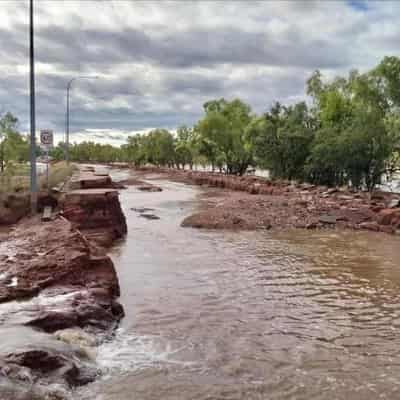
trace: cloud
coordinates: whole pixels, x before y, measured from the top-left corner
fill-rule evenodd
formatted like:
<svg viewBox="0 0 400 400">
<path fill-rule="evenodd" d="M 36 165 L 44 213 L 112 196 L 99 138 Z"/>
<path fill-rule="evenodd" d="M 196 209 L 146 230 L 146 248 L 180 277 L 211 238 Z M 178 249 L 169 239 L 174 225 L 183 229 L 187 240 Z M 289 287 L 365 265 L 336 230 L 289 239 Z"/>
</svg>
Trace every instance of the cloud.
<svg viewBox="0 0 400 400">
<path fill-rule="evenodd" d="M 122 141 L 129 132 L 157 127 L 175 128 L 181 124 L 193 124 L 201 116 L 203 103 L 210 99 L 239 97 L 249 103 L 256 112 L 262 112 L 275 101 L 290 102 L 303 100 L 305 81 L 314 69 L 321 69 L 329 78 L 354 68 L 365 70 L 375 65 L 385 55 L 400 54 L 399 1 L 378 2 L 358 0 L 320 2 L 316 1 L 243 2 L 239 1 L 210 2 L 196 1 L 145 1 L 135 2 L 122 0 L 50 1 L 35 1 L 35 25 L 37 109 L 37 128 L 52 128 L 61 137 L 65 124 L 66 84 L 72 77 L 98 75 L 100 79 L 82 79 L 74 81 L 71 92 L 71 129 L 76 140 L 92 139 L 114 142 Z M 0 112 L 8 110 L 19 116 L 21 129 L 29 129 L 28 46 L 28 10 L 26 2 L 3 0 L 0 10 Z"/>
</svg>

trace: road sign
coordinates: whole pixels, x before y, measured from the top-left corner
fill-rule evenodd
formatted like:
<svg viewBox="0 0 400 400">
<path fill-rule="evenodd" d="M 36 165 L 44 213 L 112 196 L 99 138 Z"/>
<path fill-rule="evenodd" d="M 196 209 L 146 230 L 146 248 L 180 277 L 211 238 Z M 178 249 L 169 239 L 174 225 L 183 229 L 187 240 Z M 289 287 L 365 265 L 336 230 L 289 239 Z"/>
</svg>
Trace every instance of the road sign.
<svg viewBox="0 0 400 400">
<path fill-rule="evenodd" d="M 47 148 L 49 148 L 53 147 L 54 138 L 53 131 L 51 130 L 41 130 L 40 133 L 40 141 L 41 145 Z"/>
<path fill-rule="evenodd" d="M 40 142 L 43 149 L 45 150 L 46 154 L 46 174 L 47 186 L 48 190 L 50 190 L 49 185 L 49 151 L 53 146 L 54 138 L 53 131 L 51 130 L 41 130 L 40 133 Z"/>
</svg>

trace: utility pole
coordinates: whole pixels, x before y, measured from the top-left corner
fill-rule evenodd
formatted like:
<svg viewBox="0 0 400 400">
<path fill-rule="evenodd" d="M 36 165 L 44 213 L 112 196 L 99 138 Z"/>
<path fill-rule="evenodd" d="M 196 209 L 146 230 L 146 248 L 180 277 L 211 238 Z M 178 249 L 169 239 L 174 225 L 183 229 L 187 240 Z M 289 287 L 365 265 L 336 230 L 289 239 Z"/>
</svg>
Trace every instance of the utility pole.
<svg viewBox="0 0 400 400">
<path fill-rule="evenodd" d="M 4 172 L 4 138 L 3 138 L 0 133 L 0 173 L 3 174 Z M 1 126 L 0 128 L 1 130 Z"/>
<path fill-rule="evenodd" d="M 34 29 L 33 6 L 33 0 L 30 0 L 30 28 L 29 32 L 30 40 L 30 179 L 31 201 L 31 212 L 34 214 L 37 210 L 37 185 L 36 162 L 36 143 L 35 128 L 36 130 L 35 121 L 35 83 L 34 60 Z"/>
</svg>

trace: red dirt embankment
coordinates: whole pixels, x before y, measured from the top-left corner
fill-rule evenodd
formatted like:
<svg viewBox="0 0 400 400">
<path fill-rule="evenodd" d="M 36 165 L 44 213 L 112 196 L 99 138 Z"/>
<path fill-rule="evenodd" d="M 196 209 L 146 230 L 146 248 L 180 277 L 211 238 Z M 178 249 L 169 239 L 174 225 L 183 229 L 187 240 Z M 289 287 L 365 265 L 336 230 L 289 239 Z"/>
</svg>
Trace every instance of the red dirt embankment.
<svg viewBox="0 0 400 400">
<path fill-rule="evenodd" d="M 30 211 L 30 193 L 9 193 L 0 195 L 0 226 L 7 226 L 15 224 L 24 217 L 28 215 Z M 49 205 L 53 207 L 57 207 L 58 201 L 55 196 L 51 196 L 46 192 L 39 192 L 37 196 L 38 206 L 39 212 L 43 211 L 44 207 Z"/>
<path fill-rule="evenodd" d="M 12 232 L 8 240 L 0 244 L 0 272 L 1 276 L 0 295 L 0 303 L 31 298 L 38 295 L 47 299 L 41 307 L 31 309 L 29 314 L 22 318 L 24 325 L 30 325 L 49 332 L 76 326 L 83 327 L 89 326 L 107 328 L 124 314 L 122 308 L 116 301 L 119 291 L 118 279 L 112 262 L 102 249 L 95 246 L 84 237 L 80 231 L 73 228 L 70 222 L 59 216 L 53 221 L 45 223 L 35 220 L 24 221 Z M 56 307 L 53 301 L 59 297 Z"/>
<path fill-rule="evenodd" d="M 204 194 L 206 201 L 200 211 L 185 219 L 181 225 L 200 228 L 237 229 L 304 228 L 311 229 L 333 227 L 352 229 L 361 229 L 391 233 L 397 233 L 400 229 L 400 195 L 391 193 L 377 191 L 372 194 L 361 191 L 352 191 L 346 188 L 330 188 L 306 184 L 296 184 L 280 181 L 272 181 L 264 178 L 253 176 L 229 176 L 215 173 L 149 168 L 139 170 L 143 173 L 159 173 L 171 179 L 193 184 L 222 189 L 210 191 Z"/>
<path fill-rule="evenodd" d="M 0 398 L 26 398 L 22 395 L 31 389 L 40 394 L 38 398 L 51 397 L 47 383 L 56 383 L 67 389 L 94 380 L 98 372 L 94 363 L 77 358 L 75 345 L 62 344 L 55 339 L 72 337 L 78 337 L 90 342 L 100 341 L 114 328 L 123 315 L 123 307 L 116 301 L 119 294 L 119 284 L 113 262 L 101 246 L 109 246 L 113 240 L 126 234 L 126 224 L 116 191 L 109 176 L 97 175 L 90 169 L 75 175 L 72 186 L 77 189 L 68 191 L 61 202 L 63 210 L 55 213 L 51 221 L 45 222 L 36 217 L 21 221 L 12 231 L 7 239 L 0 243 L 0 317 L 3 333 L 12 343 L 8 346 L 0 346 Z M 10 326 L 15 331 L 17 340 L 13 341 L 8 337 Z M 91 189 L 82 189 L 89 179 Z M 26 335 L 32 336 L 32 340 L 26 343 Z M 18 334 L 29 327 L 34 328 L 22 334 Z M 15 393 L 10 397 L 6 395 L 11 390 Z M 31 382 L 35 382 L 33 389 Z"/>
<path fill-rule="evenodd" d="M 63 216 L 72 223 L 72 227 L 81 231 L 86 238 L 102 246 L 107 247 L 111 245 L 115 240 L 124 236 L 127 232 L 127 228 L 125 218 L 121 209 L 118 191 L 114 189 L 94 189 L 76 190 L 66 193 L 63 205 Z"/>
<path fill-rule="evenodd" d="M 106 247 L 110 246 L 115 240 L 124 236 L 127 232 L 127 227 L 125 217 L 120 206 L 118 188 L 122 188 L 124 185 L 114 183 L 108 173 L 96 173 L 93 166 L 80 167 L 80 172 L 74 175 L 68 185 L 70 190 L 63 196 L 62 205 L 62 215 L 70 221 L 74 229 L 78 229 L 85 237 L 101 246 Z"/>
</svg>

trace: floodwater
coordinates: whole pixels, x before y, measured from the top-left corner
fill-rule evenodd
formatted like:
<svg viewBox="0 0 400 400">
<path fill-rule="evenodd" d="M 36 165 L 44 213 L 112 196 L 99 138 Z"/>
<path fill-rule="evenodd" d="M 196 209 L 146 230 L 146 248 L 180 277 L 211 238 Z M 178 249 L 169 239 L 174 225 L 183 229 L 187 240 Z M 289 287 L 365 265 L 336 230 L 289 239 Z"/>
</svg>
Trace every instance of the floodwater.
<svg viewBox="0 0 400 400">
<path fill-rule="evenodd" d="M 102 378 L 80 390 L 76 398 L 88 400 L 123 400 L 218 399 L 222 400 L 257 399 L 341 399 L 352 400 L 399 399 L 400 393 L 400 242 L 398 237 L 364 232 L 340 232 L 336 231 L 240 232 L 205 231 L 180 227 L 180 222 L 196 208 L 196 196 L 201 189 L 180 184 L 163 181 L 158 183 L 165 189 L 160 193 L 142 193 L 133 187 L 121 192 L 121 200 L 127 219 L 129 232 L 127 238 L 113 249 L 112 256 L 118 272 L 126 315 L 113 340 L 99 347 L 97 360 L 104 373 Z M 155 209 L 145 211 L 159 216 L 160 220 L 148 220 L 133 208 L 145 207 Z"/>
</svg>

